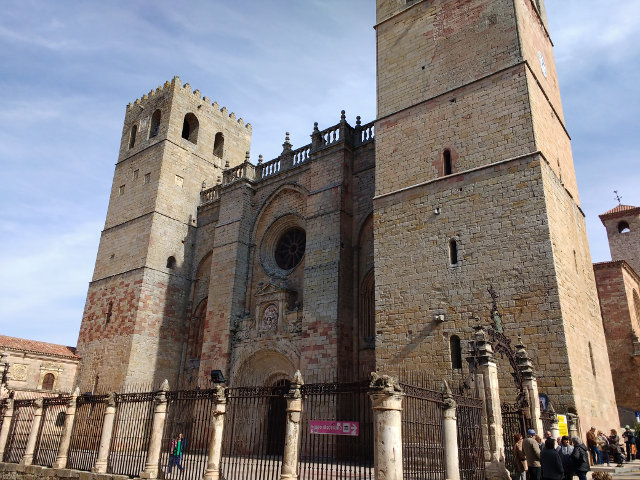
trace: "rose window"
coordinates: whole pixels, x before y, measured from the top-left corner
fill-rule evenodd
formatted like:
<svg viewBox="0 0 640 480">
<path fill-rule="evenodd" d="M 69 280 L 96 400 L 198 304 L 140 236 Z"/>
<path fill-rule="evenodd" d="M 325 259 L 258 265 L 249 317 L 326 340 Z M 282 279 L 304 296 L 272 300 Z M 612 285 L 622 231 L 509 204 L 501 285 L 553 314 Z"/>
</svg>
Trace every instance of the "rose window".
<svg viewBox="0 0 640 480">
<path fill-rule="evenodd" d="M 275 250 L 275 260 L 277 265 L 284 270 L 290 270 L 299 264 L 305 252 L 306 236 L 304 230 L 297 228 L 292 228 L 285 232 L 278 241 Z"/>
</svg>

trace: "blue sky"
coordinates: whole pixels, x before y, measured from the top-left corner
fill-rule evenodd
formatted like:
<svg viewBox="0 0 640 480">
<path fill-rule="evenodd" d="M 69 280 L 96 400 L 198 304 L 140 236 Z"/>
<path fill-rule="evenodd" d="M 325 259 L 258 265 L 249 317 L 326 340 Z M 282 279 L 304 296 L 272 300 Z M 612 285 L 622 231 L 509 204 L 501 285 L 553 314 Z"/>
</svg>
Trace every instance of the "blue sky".
<svg viewBox="0 0 640 480">
<path fill-rule="evenodd" d="M 285 131 L 290 131 L 294 148 L 308 143 L 314 120 L 323 128 L 337 123 L 342 108 L 353 125 L 358 114 L 366 121 L 375 119 L 375 69 L 374 2 L 370 0 L 189 1 L 179 4 L 167 1 L 124 1 L 94 2 L 8 0 L 0 17 L 0 156 L 2 183 L 0 194 L 0 333 L 75 346 L 86 294 L 104 221 L 126 105 L 176 75 L 253 125 L 252 160 L 262 153 L 267 160 L 279 155 Z M 597 1 L 587 0 L 546 0 L 568 131 L 572 135 L 575 166 L 594 262 L 610 259 L 604 229 L 596 216 L 616 205 L 612 190 L 619 190 L 625 204 L 640 205 L 640 148 L 638 79 L 640 75 L 640 3 L 636 0 Z"/>
</svg>

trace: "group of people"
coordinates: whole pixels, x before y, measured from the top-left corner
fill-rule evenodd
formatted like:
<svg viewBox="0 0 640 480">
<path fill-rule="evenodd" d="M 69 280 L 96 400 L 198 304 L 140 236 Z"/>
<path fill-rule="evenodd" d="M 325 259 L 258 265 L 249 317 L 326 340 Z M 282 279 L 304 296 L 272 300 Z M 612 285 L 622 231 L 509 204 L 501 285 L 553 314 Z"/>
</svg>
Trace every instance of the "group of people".
<svg viewBox="0 0 640 480">
<path fill-rule="evenodd" d="M 586 474 L 590 469 L 589 454 L 586 446 L 576 435 L 571 439 L 567 436 L 560 437 L 557 445 L 550 432 L 546 432 L 544 440 L 537 436 L 535 430 L 529 428 L 527 438 L 523 439 L 521 434 L 516 434 L 514 440 L 513 455 L 516 472 L 519 476 L 518 480 L 526 480 L 528 475 L 530 480 L 571 480 L 574 475 L 578 476 L 579 480 L 586 480 Z"/>
<path fill-rule="evenodd" d="M 625 462 L 625 452 L 623 451 L 620 439 L 615 429 L 611 429 L 609 437 L 601 431 L 596 431 L 595 427 L 592 427 L 587 434 L 587 444 L 590 454 L 592 464 L 605 464 L 610 465 L 611 461 L 615 461 L 620 466 Z M 625 446 L 627 462 L 634 460 L 640 447 L 640 436 L 636 437 L 634 432 L 629 425 L 625 425 L 625 430 L 622 434 L 622 439 Z"/>
</svg>

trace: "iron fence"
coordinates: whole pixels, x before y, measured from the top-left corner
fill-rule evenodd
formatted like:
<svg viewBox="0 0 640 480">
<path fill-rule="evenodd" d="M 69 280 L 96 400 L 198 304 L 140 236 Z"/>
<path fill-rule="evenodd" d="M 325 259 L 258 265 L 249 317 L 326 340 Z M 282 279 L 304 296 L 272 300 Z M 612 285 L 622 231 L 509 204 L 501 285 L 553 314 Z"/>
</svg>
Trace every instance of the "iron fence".
<svg viewBox="0 0 640 480">
<path fill-rule="evenodd" d="M 79 470 L 90 471 L 94 465 L 97 457 L 103 424 L 103 418 L 106 406 L 106 401 L 109 395 L 97 395 L 85 394 L 78 397 L 76 401 L 76 410 L 70 444 L 68 453 L 67 468 Z"/>
<path fill-rule="evenodd" d="M 66 415 L 66 408 L 69 401 L 69 397 L 60 397 L 46 398 L 43 399 L 43 408 L 42 417 L 37 440 L 33 463 L 40 466 L 52 467 L 57 455 L 58 450 L 60 443 Z"/>
<path fill-rule="evenodd" d="M 404 480 L 444 480 L 446 476 L 445 467 L 445 452 L 443 438 L 443 419 L 442 410 L 445 403 L 441 392 L 426 387 L 426 385 L 418 386 L 400 382 L 405 394 L 402 415 L 402 432 Z"/>
<path fill-rule="evenodd" d="M 19 463 L 24 455 L 34 416 L 35 408 L 35 399 L 21 399 L 14 401 L 14 409 L 4 454 L 3 461 L 13 463 Z"/>
<path fill-rule="evenodd" d="M 133 393 L 117 394 L 116 399 L 116 411 L 114 421 L 114 428 L 110 445 L 107 467 L 107 473 L 131 476 L 137 476 L 144 470 L 151 433 L 151 426 L 153 418 L 153 406 L 154 392 L 147 392 L 143 393 Z"/>
<path fill-rule="evenodd" d="M 515 434 L 520 434 L 526 439 L 527 428 L 531 428 L 529 419 L 527 419 L 523 408 L 507 403 L 503 403 L 501 407 L 503 430 L 503 434 L 505 458 L 505 463 L 506 467 L 509 472 L 515 472 L 515 467 L 513 455 L 513 450 Z"/>
<path fill-rule="evenodd" d="M 356 382 L 308 384 L 302 386 L 303 404 L 301 427 L 301 443 L 298 475 L 301 480 L 357 479 L 373 479 L 373 427 L 371 403 L 368 395 L 369 381 Z M 324 425 L 334 428 L 333 434 L 322 434 L 319 429 Z"/>
<path fill-rule="evenodd" d="M 288 382 L 274 387 L 236 387 L 227 389 L 227 410 L 224 427 L 221 464 L 220 468 L 222 477 L 228 480 L 242 480 L 246 479 L 277 480 L 280 474 L 284 444 L 286 416 L 286 404 L 284 395 L 289 389 Z"/>
<path fill-rule="evenodd" d="M 457 432 L 459 463 L 460 474 L 461 480 L 483 480 L 485 477 L 485 465 L 482 430 L 482 412 L 483 404 L 481 399 L 472 397 L 465 395 L 453 395 L 457 405 L 456 411 L 457 421 Z"/>
<path fill-rule="evenodd" d="M 202 478 L 206 469 L 208 448 L 211 435 L 211 419 L 213 406 L 214 390 L 196 390 L 167 392 L 167 415 L 163 433 L 159 477 L 166 479 L 178 478 L 188 480 L 197 480 Z M 182 433 L 181 451 L 179 455 L 172 455 L 172 443 Z"/>
</svg>

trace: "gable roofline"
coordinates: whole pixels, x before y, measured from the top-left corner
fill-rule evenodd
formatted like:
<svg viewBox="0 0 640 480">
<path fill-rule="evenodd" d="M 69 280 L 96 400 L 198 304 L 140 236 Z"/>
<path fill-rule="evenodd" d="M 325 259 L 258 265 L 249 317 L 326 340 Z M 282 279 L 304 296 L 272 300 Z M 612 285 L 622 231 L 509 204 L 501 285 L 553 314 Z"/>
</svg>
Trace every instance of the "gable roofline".
<svg viewBox="0 0 640 480">
<path fill-rule="evenodd" d="M 76 348 L 57 344 L 1 335 L 0 336 L 0 351 L 5 350 L 30 353 L 77 360 L 82 358 L 76 354 Z"/>
</svg>

